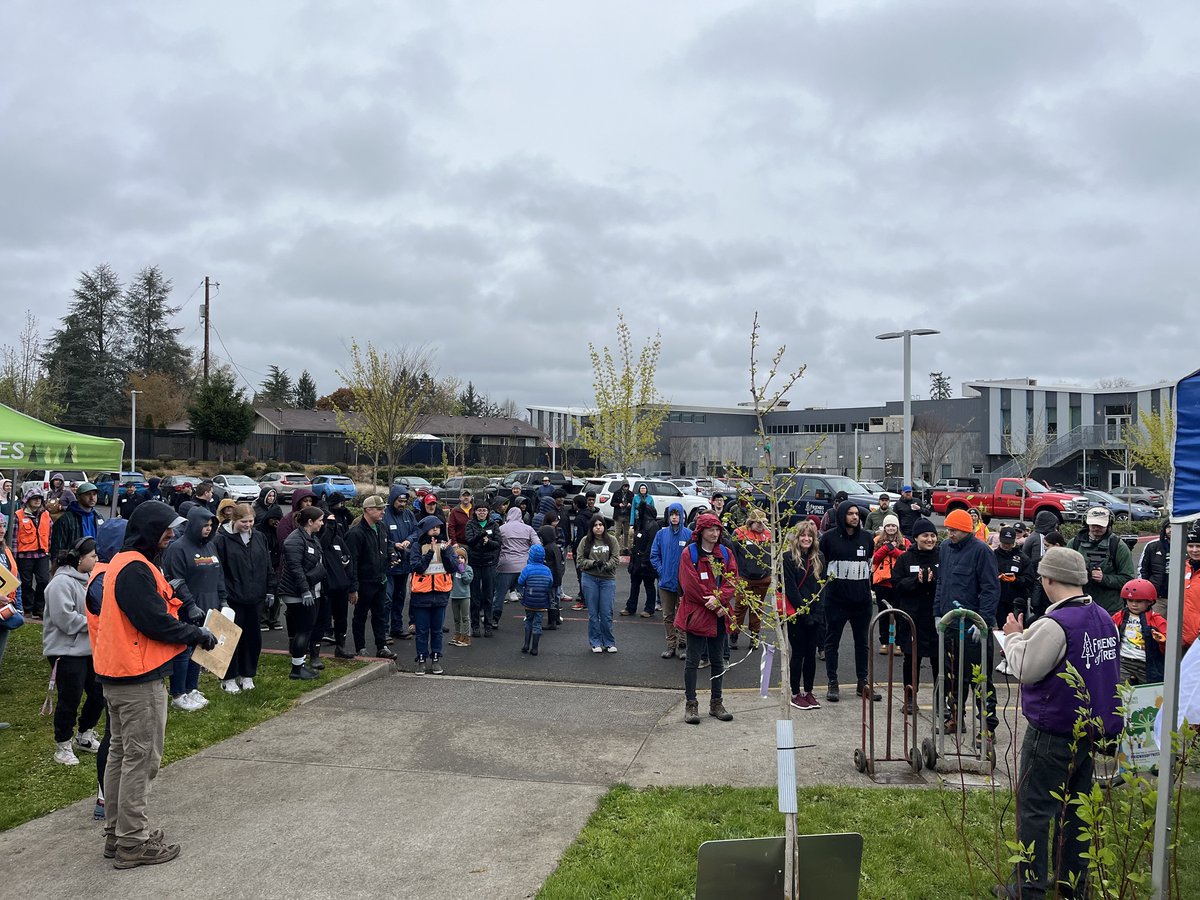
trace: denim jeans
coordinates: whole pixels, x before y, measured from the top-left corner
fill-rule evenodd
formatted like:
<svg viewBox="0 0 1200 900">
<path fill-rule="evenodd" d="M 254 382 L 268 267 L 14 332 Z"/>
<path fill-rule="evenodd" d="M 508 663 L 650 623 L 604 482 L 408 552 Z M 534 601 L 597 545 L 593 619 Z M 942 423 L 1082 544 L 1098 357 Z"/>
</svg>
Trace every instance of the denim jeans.
<svg viewBox="0 0 1200 900">
<path fill-rule="evenodd" d="M 1089 846 L 1078 841 L 1081 825 L 1074 807 L 1053 798 L 1052 793 L 1063 795 L 1069 800 L 1091 789 L 1093 781 L 1092 744 L 1085 738 L 1072 754 L 1070 738 L 1050 734 L 1028 725 L 1022 744 L 1018 772 L 1017 809 L 1018 813 L 1017 834 L 1019 842 L 1033 844 L 1032 862 L 1019 864 L 1015 877 L 1022 881 L 1020 896 L 1026 900 L 1036 900 L 1045 896 L 1057 880 L 1069 883 L 1073 876 L 1078 876 L 1080 888 L 1073 896 L 1086 897 L 1086 864 L 1080 854 Z M 1062 897 L 1071 897 L 1070 888 L 1064 888 Z"/>
<path fill-rule="evenodd" d="M 516 572 L 507 573 L 503 572 L 496 572 L 494 580 L 494 589 L 492 603 L 492 614 L 493 620 L 499 620 L 503 613 L 504 598 L 507 593 L 514 589 L 520 573 Z"/>
<path fill-rule="evenodd" d="M 723 673 L 725 669 L 723 654 L 724 640 L 723 623 L 716 637 L 709 637 L 688 633 L 683 635 L 686 639 L 686 654 L 684 672 L 685 698 L 688 702 L 695 702 L 697 698 L 697 685 L 698 669 L 702 654 L 707 653 L 711 668 L 711 702 L 722 700 Z"/>
<path fill-rule="evenodd" d="M 172 697 L 177 697 L 197 689 L 200 670 L 200 666 L 191 661 L 193 648 L 189 647 L 174 658 L 170 675 L 170 692 Z"/>
<path fill-rule="evenodd" d="M 419 657 L 427 657 L 432 654 L 441 657 L 443 648 L 442 633 L 446 609 L 446 603 L 444 600 L 441 604 L 433 606 L 409 606 L 416 625 L 416 652 Z M 443 599 L 449 595 L 442 594 Z"/>
<path fill-rule="evenodd" d="M 526 633 L 535 636 L 540 636 L 542 633 L 542 618 L 543 614 L 541 610 L 526 610 L 525 615 L 525 627 Z"/>
<path fill-rule="evenodd" d="M 612 628 L 615 593 L 615 579 L 596 577 L 587 572 L 582 572 L 580 578 L 581 588 L 588 611 L 588 639 L 591 647 L 604 647 L 615 646 Z"/>
</svg>

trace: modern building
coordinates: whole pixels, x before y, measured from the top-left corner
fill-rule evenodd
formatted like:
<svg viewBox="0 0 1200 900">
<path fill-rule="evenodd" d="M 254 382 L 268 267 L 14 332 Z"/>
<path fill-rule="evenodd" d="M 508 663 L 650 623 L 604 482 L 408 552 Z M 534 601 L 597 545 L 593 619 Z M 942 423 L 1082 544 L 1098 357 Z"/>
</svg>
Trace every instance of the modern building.
<svg viewBox="0 0 1200 900">
<path fill-rule="evenodd" d="M 1172 383 L 1112 388 L 1089 388 L 1076 385 L 1039 385 L 1035 378 L 965 381 L 960 398 L 912 401 L 913 430 L 912 441 L 913 474 L 931 482 L 950 477 L 975 476 L 986 482 L 1027 469 L 1049 483 L 1107 488 L 1128 482 L 1161 487 L 1160 479 L 1141 468 L 1125 465 L 1125 431 L 1143 415 L 1165 417 L 1175 401 Z M 764 421 L 776 467 L 848 475 L 873 480 L 902 475 L 903 445 L 903 402 L 899 399 L 877 406 L 848 408 L 792 407 L 771 412 Z M 763 447 L 753 410 L 746 407 L 672 406 L 661 430 L 657 457 L 644 461 L 644 471 L 664 470 L 684 475 L 722 474 L 730 465 L 760 475 L 763 471 Z M 587 423 L 588 411 L 582 407 L 528 407 L 530 422 L 546 431 L 561 426 L 572 440 Z"/>
</svg>

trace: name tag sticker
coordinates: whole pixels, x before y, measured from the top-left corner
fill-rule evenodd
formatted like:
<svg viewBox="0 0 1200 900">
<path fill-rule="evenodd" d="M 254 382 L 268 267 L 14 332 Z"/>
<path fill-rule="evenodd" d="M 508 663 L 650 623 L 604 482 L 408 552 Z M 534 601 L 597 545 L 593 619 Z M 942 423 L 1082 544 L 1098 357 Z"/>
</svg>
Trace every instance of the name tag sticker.
<svg viewBox="0 0 1200 900">
<path fill-rule="evenodd" d="M 315 549 L 311 547 L 307 547 L 309 548 L 306 548 L 308 553 L 310 554 L 314 554 L 315 556 Z"/>
<path fill-rule="evenodd" d="M 335 544 L 331 547 L 335 550 L 340 552 L 342 548 L 339 544 Z"/>
<path fill-rule="evenodd" d="M 857 547 L 857 554 L 860 558 L 866 555 L 865 548 L 861 547 Z"/>
<path fill-rule="evenodd" d="M 388 526 L 390 530 L 395 531 L 397 527 L 394 523 Z"/>
<path fill-rule="evenodd" d="M 687 543 L 686 541 L 680 540 L 677 544 L 681 547 L 685 547 Z"/>
<path fill-rule="evenodd" d="M 920 565 L 911 565 L 910 568 L 910 573 L 919 573 L 920 569 Z"/>
<path fill-rule="evenodd" d="M 708 573 L 706 572 L 701 572 L 699 573 L 700 577 L 700 580 L 704 581 L 708 580 Z"/>
</svg>

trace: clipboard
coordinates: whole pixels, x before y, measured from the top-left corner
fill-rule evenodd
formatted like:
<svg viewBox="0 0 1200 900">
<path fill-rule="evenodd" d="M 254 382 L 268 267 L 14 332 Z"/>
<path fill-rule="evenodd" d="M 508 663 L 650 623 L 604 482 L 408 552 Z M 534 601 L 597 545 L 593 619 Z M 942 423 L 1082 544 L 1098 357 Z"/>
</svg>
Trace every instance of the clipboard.
<svg viewBox="0 0 1200 900">
<path fill-rule="evenodd" d="M 242 634 L 242 629 L 217 610 L 208 610 L 203 627 L 211 631 L 217 638 L 219 644 L 210 652 L 196 645 L 192 656 L 192 660 L 218 677 L 223 679 L 229 667 L 233 654 Z"/>
<path fill-rule="evenodd" d="M 0 597 L 9 597 L 16 589 L 20 583 L 19 577 L 8 569 L 5 565 L 0 564 Z"/>
</svg>

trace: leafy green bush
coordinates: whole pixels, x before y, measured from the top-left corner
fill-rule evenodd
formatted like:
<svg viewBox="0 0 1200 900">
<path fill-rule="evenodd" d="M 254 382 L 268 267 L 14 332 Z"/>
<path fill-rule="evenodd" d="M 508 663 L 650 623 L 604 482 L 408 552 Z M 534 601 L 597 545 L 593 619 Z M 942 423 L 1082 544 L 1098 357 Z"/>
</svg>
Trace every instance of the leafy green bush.
<svg viewBox="0 0 1200 900">
<path fill-rule="evenodd" d="M 314 468 L 311 474 L 316 475 L 338 475 L 342 474 L 342 469 L 335 465 L 327 465 Z"/>
</svg>

